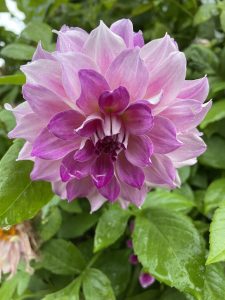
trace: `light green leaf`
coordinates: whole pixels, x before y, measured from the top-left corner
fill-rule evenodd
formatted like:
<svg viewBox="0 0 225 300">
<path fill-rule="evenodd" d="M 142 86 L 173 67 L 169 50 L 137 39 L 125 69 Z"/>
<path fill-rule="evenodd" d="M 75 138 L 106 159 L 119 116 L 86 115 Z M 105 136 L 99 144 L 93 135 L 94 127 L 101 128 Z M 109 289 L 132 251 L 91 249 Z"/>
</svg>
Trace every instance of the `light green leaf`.
<svg viewBox="0 0 225 300">
<path fill-rule="evenodd" d="M 8 45 L 1 50 L 1 54 L 6 57 L 11 58 L 17 60 L 30 60 L 32 57 L 35 50 L 36 49 L 32 46 L 24 44 L 18 43 L 14 43 Z"/>
<path fill-rule="evenodd" d="M 26 79 L 25 80 L 25 75 L 21 73 L 17 73 L 19 74 L 4 76 L 0 76 L 0 85 L 23 85 L 25 83 Z"/>
<path fill-rule="evenodd" d="M 60 205 L 61 208 L 65 211 L 69 213 L 81 213 L 82 211 L 81 207 L 80 206 L 78 201 L 76 200 L 75 200 L 71 202 L 69 202 L 65 200 L 66 201 L 60 201 L 59 205 Z"/>
<path fill-rule="evenodd" d="M 221 26 L 223 31 L 225 32 L 225 10 L 223 10 L 220 15 L 220 20 Z"/>
<path fill-rule="evenodd" d="M 209 20 L 212 16 L 217 14 L 217 11 L 216 4 L 212 3 L 206 3 L 208 4 L 204 4 L 200 6 L 195 16 L 194 17 L 194 24 L 195 26 L 200 24 Z"/>
<path fill-rule="evenodd" d="M 92 268 L 93 269 L 88 269 L 85 274 L 83 281 L 83 290 L 85 298 L 85 300 L 114 300 L 116 299 L 113 292 L 110 281 L 109 280 L 104 273 L 103 273 L 99 270 Z"/>
<path fill-rule="evenodd" d="M 12 113 L 11 112 L 4 109 L 0 110 L 0 129 L 3 125 L 5 129 L 8 132 L 12 130 L 15 126 L 16 122 L 15 123 L 15 119 Z"/>
<path fill-rule="evenodd" d="M 225 178 L 221 178 L 214 181 L 210 184 L 206 191 L 204 199 L 204 210 L 206 214 L 210 212 L 218 207 L 222 201 L 225 201 Z"/>
<path fill-rule="evenodd" d="M 40 209 L 43 206 L 50 201 L 53 195 L 49 183 L 38 181 L 30 181 L 30 173 L 34 163 L 27 161 L 16 161 L 23 143 L 20 139 L 14 142 L 14 143 L 6 153 L 0 162 L 0 174 L 4 174 L 4 176 L 0 176 L 0 226 L 4 226 L 16 224 L 33 217 Z"/>
<path fill-rule="evenodd" d="M 195 204 L 191 199 L 184 196 L 180 194 L 164 190 L 157 190 L 159 191 L 154 191 L 149 193 L 147 197 L 143 206 L 143 208 L 151 207 L 154 208 L 154 207 L 170 209 L 170 210 L 182 212 L 187 212 L 195 206 Z"/>
<path fill-rule="evenodd" d="M 50 26 L 45 23 L 36 21 L 32 21 L 34 22 L 30 22 L 26 27 L 21 33 L 21 37 L 22 37 L 28 40 L 36 42 L 42 41 L 42 42 L 45 47 L 51 43 L 52 35 L 52 30 Z"/>
<path fill-rule="evenodd" d="M 203 129 L 209 124 L 217 121 L 223 119 L 221 118 L 225 118 L 225 99 L 214 103 L 211 109 L 208 113 L 203 121 L 200 126 Z"/>
<path fill-rule="evenodd" d="M 160 281 L 166 283 L 167 285 L 175 287 L 181 291 L 188 293 L 194 296 L 198 299 L 203 285 L 203 279 L 200 275 L 204 270 L 204 261 L 205 252 L 200 234 L 194 226 L 188 217 L 165 209 L 152 208 L 144 211 L 136 217 L 133 237 L 134 251 L 137 255 L 139 260 L 145 269 Z"/>
<path fill-rule="evenodd" d="M 77 277 L 74 281 L 71 282 L 68 286 L 63 289 L 59 291 L 48 295 L 43 298 L 43 300 L 80 300 L 79 294 L 80 290 L 81 282 L 81 277 Z"/>
<path fill-rule="evenodd" d="M 206 269 L 205 281 L 204 286 L 204 293 L 203 300 L 220 300 L 225 299 L 225 284 L 224 286 L 225 278 L 225 267 L 223 263 L 215 263 L 217 264 L 207 266 Z"/>
<path fill-rule="evenodd" d="M 207 145 L 207 149 L 205 153 L 201 156 L 199 158 L 200 163 L 204 164 L 204 165 L 218 169 L 225 169 L 225 158 L 224 151 L 221 151 L 221 149 L 225 149 L 225 140 L 219 136 L 217 136 L 215 135 L 208 139 L 207 139 L 206 143 Z"/>
<path fill-rule="evenodd" d="M 6 7 L 5 0 L 0 0 L 0 12 L 8 12 L 7 5 Z"/>
<path fill-rule="evenodd" d="M 225 261 L 225 202 L 222 202 L 220 206 L 215 212 L 212 221 L 210 225 L 210 246 L 209 255 L 206 263 L 209 264 L 222 261 Z"/>
<path fill-rule="evenodd" d="M 94 241 L 94 251 L 96 252 L 102 249 L 107 247 L 115 242 L 124 233 L 129 217 L 129 212 L 116 205 L 111 205 L 108 210 L 106 210 L 100 218 L 96 229 Z"/>
<path fill-rule="evenodd" d="M 42 259 L 41 263 L 44 268 L 50 271 L 55 274 L 69 275 L 78 274 L 83 270 L 85 266 L 85 262 L 78 248 L 72 243 L 68 241 L 61 239 L 53 239 L 44 245 L 42 249 Z"/>
</svg>

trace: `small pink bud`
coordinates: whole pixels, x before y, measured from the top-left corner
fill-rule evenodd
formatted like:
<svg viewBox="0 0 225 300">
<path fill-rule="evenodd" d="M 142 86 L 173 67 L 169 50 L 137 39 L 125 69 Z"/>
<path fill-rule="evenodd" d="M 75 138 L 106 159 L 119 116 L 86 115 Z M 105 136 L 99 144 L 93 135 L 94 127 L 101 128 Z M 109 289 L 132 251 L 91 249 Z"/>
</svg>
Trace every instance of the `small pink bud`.
<svg viewBox="0 0 225 300">
<path fill-rule="evenodd" d="M 148 273 L 145 272 L 141 272 L 139 276 L 139 281 L 142 287 L 145 288 L 146 288 L 150 286 L 155 282 L 155 278 Z"/>
</svg>

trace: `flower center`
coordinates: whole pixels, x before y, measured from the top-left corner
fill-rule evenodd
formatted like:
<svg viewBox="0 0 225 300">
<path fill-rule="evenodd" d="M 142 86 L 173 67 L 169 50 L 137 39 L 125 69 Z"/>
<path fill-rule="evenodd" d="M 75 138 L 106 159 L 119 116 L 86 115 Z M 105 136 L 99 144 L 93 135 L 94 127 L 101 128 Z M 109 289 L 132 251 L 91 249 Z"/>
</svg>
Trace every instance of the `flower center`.
<svg viewBox="0 0 225 300">
<path fill-rule="evenodd" d="M 118 135 L 113 135 L 115 136 L 106 136 L 102 139 L 98 140 L 98 141 L 95 146 L 95 152 L 98 156 L 99 155 L 102 153 L 108 154 L 111 156 L 112 160 L 116 160 L 118 154 L 121 150 L 123 148 L 124 150 L 124 147 L 122 143 L 118 141 Z"/>
<path fill-rule="evenodd" d="M 11 228 L 7 230 L 8 229 L 0 229 L 0 240 L 9 240 L 13 237 L 17 235 L 17 231 L 15 227 L 16 226 L 11 226 L 13 227 L 9 227 Z"/>
</svg>

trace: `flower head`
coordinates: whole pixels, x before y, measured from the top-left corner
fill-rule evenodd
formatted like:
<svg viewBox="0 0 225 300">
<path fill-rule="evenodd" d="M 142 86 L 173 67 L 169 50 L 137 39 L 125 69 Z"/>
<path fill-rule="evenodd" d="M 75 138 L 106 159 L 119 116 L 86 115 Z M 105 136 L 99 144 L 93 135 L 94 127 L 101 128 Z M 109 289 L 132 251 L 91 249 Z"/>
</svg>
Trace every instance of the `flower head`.
<svg viewBox="0 0 225 300">
<path fill-rule="evenodd" d="M 28 222 L 23 224 L 15 225 L 7 229 L 0 229 L 0 278 L 4 274 L 9 274 L 9 279 L 16 273 L 18 265 L 20 261 L 24 261 L 26 264 L 26 268 L 27 272 L 31 272 L 32 270 L 29 264 L 31 260 L 36 258 L 36 255 L 31 246 L 34 240 L 30 225 Z"/>
<path fill-rule="evenodd" d="M 163 38 L 145 44 L 141 32 L 134 33 L 131 21 L 124 19 L 113 23 L 109 29 L 103 22 L 89 34 L 82 29 L 63 26 L 59 32 L 55 51 L 50 53 L 42 49 L 41 44 L 39 44 L 31 62 L 21 68 L 26 76 L 26 83 L 23 87 L 23 96 L 26 101 L 13 109 L 7 104 L 7 109 L 12 110 L 17 120 L 17 127 L 8 134 L 13 138 L 23 138 L 27 141 L 20 153 L 18 160 L 27 159 L 34 161 L 34 168 L 31 174 L 32 180 L 46 180 L 51 182 L 54 192 L 70 201 L 77 197 L 88 197 L 93 211 L 97 209 L 106 201 L 119 201 L 124 208 L 130 203 L 141 206 L 150 187 L 160 186 L 174 189 L 179 183 L 177 168 L 196 163 L 196 157 L 203 153 L 206 147 L 196 127 L 204 117 L 211 106 L 211 101 L 203 105 L 208 93 L 208 82 L 206 77 L 195 80 L 185 80 L 186 68 L 186 60 L 184 54 L 179 51 L 176 42 L 166 34 Z"/>
</svg>

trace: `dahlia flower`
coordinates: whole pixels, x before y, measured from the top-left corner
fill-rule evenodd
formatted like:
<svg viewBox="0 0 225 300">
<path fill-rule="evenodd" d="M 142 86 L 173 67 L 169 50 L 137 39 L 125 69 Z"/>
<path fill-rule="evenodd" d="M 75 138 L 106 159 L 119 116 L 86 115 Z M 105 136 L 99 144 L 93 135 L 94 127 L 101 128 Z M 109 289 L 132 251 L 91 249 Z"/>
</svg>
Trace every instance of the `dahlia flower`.
<svg viewBox="0 0 225 300">
<path fill-rule="evenodd" d="M 185 80 L 186 68 L 185 55 L 179 50 L 175 41 L 167 34 L 163 38 L 157 39 L 145 44 L 141 32 L 134 32 L 132 22 L 126 18 L 113 23 L 109 29 L 103 22 L 89 34 L 80 28 L 63 26 L 57 33 L 58 37 L 55 52 L 49 53 L 39 44 L 31 62 L 21 67 L 26 77 L 26 83 L 23 87 L 23 97 L 27 101 L 13 108 L 7 104 L 6 108 L 13 111 L 18 124 L 8 135 L 12 138 L 24 138 L 26 142 L 19 155 L 18 160 L 34 160 L 34 166 L 31 176 L 32 180 L 43 180 L 50 181 L 54 192 L 64 199 L 72 200 L 78 197 L 85 197 L 89 199 L 92 211 L 96 210 L 106 201 L 119 201 L 123 208 L 130 203 L 141 206 L 149 189 L 158 186 L 172 189 L 180 185 L 177 168 L 196 163 L 196 157 L 205 151 L 206 147 L 196 127 L 202 120 L 211 106 L 211 101 L 203 105 L 208 93 L 208 82 L 206 77 L 195 80 Z"/>
<path fill-rule="evenodd" d="M 3 274 L 8 274 L 10 278 L 14 276 L 17 270 L 18 265 L 21 261 L 25 262 L 26 266 L 26 271 L 31 272 L 32 270 L 29 264 L 31 260 L 36 258 L 35 253 L 32 248 L 32 244 L 34 244 L 34 238 L 29 223 L 25 223 L 23 224 L 15 225 L 7 229 L 0 229 L 0 279 Z"/>
</svg>

